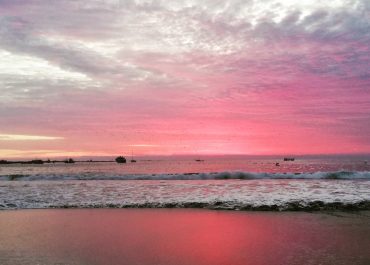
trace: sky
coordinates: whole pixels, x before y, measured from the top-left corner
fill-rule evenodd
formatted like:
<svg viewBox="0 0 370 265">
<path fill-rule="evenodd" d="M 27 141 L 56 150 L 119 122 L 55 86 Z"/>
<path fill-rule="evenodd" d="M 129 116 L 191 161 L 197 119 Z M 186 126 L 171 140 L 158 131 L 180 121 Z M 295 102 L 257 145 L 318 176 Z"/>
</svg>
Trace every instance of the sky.
<svg viewBox="0 0 370 265">
<path fill-rule="evenodd" d="M 89 1 L 63 0 L 0 0 L 0 158 L 17 157 L 96 156 L 127 154 L 148 155 L 195 154 L 317 154 L 370 153 L 370 0 L 334 0 L 330 1 L 294 0 L 170 0 L 93 0 Z"/>
</svg>

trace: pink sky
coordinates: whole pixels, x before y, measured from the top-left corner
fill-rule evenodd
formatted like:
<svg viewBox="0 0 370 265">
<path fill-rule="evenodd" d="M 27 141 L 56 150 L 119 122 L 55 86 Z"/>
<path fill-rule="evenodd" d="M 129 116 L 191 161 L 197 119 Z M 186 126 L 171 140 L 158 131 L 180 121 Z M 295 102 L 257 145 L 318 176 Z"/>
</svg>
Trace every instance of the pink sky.
<svg viewBox="0 0 370 265">
<path fill-rule="evenodd" d="M 204 154 L 309 154 L 370 153 L 370 5 L 368 0 L 316 1 L 306 0 L 264 1 L 246 0 L 219 1 L 213 0 L 156 1 L 106 0 L 82 1 L 0 0 L 0 157 L 39 157 L 130 154 L 132 149 L 137 155 Z"/>
</svg>

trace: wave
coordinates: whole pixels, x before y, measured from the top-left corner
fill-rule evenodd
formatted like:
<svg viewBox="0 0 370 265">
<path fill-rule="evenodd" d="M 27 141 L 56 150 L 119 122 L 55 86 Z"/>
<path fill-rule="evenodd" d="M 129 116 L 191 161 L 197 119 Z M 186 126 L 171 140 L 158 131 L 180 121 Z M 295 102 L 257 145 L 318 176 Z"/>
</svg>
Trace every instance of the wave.
<svg viewBox="0 0 370 265">
<path fill-rule="evenodd" d="M 255 204 L 239 202 L 222 201 L 204 202 L 198 202 L 194 201 L 190 202 L 166 202 L 160 203 L 156 202 L 134 203 L 94 203 L 71 203 L 67 204 L 59 203 L 50 203 L 37 205 L 33 204 L 19 206 L 13 203 L 8 203 L 0 204 L 0 210 L 23 209 L 48 209 L 52 208 L 57 209 L 77 208 L 81 209 L 86 208 L 192 208 L 218 210 L 254 211 L 366 211 L 370 210 L 370 200 L 365 200 L 354 202 L 342 202 L 306 201 L 300 200 L 302 201 L 290 201 L 278 204 Z"/>
<path fill-rule="evenodd" d="M 336 172 L 324 172 L 302 173 L 264 173 L 242 172 L 223 172 L 201 173 L 164 174 L 135 174 L 131 175 L 127 174 L 121 175 L 116 175 L 100 173 L 63 174 L 35 174 L 25 175 L 21 174 L 11 175 L 0 175 L 0 180 L 5 181 L 25 181 L 54 180 L 221 180 L 234 179 L 238 180 L 265 179 L 327 179 L 350 180 L 370 180 L 370 171 L 355 171 L 351 172 L 343 171 L 338 171 Z"/>
</svg>

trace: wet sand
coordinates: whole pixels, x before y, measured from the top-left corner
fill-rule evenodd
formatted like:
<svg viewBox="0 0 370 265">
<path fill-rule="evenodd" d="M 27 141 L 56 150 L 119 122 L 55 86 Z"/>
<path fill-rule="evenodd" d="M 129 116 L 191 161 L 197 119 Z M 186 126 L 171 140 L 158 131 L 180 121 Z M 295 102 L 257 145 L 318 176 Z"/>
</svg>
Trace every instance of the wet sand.
<svg viewBox="0 0 370 265">
<path fill-rule="evenodd" d="M 370 212 L 357 212 L 351 213 L 337 212 L 333 213 L 275 212 L 237 212 L 184 209 L 49 209 L 47 210 L 30 210 L 0 211 L 0 264 L 92 264 L 163 265 L 175 264 L 184 265 L 230 265 L 266 265 L 319 264 L 323 265 L 332 264 L 370 265 Z"/>
</svg>

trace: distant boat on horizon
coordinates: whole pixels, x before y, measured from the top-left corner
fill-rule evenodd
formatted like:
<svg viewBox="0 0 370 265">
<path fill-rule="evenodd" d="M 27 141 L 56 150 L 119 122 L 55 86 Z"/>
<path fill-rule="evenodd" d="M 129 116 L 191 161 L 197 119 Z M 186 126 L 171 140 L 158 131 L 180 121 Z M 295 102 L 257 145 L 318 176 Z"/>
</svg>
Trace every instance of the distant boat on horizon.
<svg viewBox="0 0 370 265">
<path fill-rule="evenodd" d="M 130 162 L 132 163 L 136 163 L 137 162 L 134 158 L 133 160 L 133 150 L 132 153 Z"/>
</svg>

